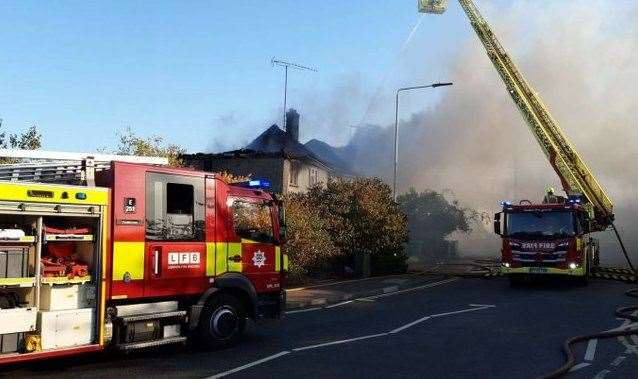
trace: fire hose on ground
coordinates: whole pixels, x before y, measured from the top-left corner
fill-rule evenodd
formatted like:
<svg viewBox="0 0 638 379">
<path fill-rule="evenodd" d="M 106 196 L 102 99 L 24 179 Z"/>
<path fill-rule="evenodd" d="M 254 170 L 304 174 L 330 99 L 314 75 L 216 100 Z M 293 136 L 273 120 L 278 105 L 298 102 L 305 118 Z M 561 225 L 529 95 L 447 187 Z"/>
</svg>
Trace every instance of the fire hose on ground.
<svg viewBox="0 0 638 379">
<path fill-rule="evenodd" d="M 566 357 L 565 363 L 559 368 L 549 373 L 539 377 L 538 379 L 545 379 L 558 378 L 568 373 L 575 364 L 576 360 L 574 354 L 573 347 L 576 343 L 593 339 L 606 339 L 624 336 L 634 335 L 638 334 L 638 328 L 628 326 L 624 328 L 597 333 L 572 337 L 566 340 L 563 345 L 563 351 Z M 638 322 L 638 316 L 632 314 L 638 310 L 638 305 L 630 306 L 620 307 L 615 310 L 615 315 L 619 318 L 625 319 L 634 322 Z M 612 222 L 612 227 L 616 237 L 619 242 L 622 251 L 634 278 L 638 275 L 633 265 L 625 247 L 623 241 L 614 224 Z M 625 295 L 638 299 L 638 288 L 626 290 Z"/>
</svg>

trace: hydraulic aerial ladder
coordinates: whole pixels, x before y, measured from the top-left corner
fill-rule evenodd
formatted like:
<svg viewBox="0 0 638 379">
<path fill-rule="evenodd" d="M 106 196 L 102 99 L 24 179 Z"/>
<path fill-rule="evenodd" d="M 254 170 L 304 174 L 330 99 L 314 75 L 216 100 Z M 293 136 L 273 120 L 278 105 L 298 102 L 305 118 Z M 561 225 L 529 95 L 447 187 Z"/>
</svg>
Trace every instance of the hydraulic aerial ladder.
<svg viewBox="0 0 638 379">
<path fill-rule="evenodd" d="M 585 201 L 583 205 L 588 211 L 591 231 L 602 231 L 614 223 L 613 205 L 606 193 L 565 135 L 545 104 L 516 66 L 496 37 L 487 23 L 471 0 L 458 0 L 461 6 L 465 12 L 480 41 L 484 46 L 487 54 L 504 83 L 507 90 L 561 181 L 563 188 L 568 196 L 583 196 Z M 440 14 L 446 11 L 447 0 L 419 0 L 419 12 Z"/>
</svg>

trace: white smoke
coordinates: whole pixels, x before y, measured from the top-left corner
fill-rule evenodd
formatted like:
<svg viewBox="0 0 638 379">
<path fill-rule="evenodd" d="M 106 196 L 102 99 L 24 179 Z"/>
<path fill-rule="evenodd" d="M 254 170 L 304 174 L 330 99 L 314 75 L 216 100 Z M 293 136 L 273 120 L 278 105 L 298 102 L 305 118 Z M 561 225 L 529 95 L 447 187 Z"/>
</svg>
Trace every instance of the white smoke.
<svg viewBox="0 0 638 379">
<path fill-rule="evenodd" d="M 528 80 L 540 94 L 568 136 L 615 203 L 618 223 L 633 250 L 638 248 L 638 207 L 634 205 L 638 200 L 637 132 L 634 126 L 638 117 L 635 107 L 638 103 L 634 88 L 638 80 L 638 3 L 631 1 L 514 1 L 508 6 L 487 8 L 484 14 L 503 44 Z M 511 100 L 473 31 L 442 64 L 450 65 L 448 76 L 456 85 L 445 92 L 436 107 L 416 114 L 401 123 L 400 189 L 451 189 L 462 202 L 477 209 L 491 212 L 498 209 L 498 201 L 505 199 L 525 199 L 540 200 L 544 188 L 550 184 L 560 189 L 560 184 Z M 392 127 L 369 126 L 360 128 L 346 149 L 359 171 L 391 179 Z M 605 253 L 611 262 L 620 261 L 616 245 L 603 233 Z M 466 251 L 477 246 L 477 238 L 461 244 Z M 491 242 L 481 248 L 495 248 L 498 241 L 489 236 Z"/>
</svg>

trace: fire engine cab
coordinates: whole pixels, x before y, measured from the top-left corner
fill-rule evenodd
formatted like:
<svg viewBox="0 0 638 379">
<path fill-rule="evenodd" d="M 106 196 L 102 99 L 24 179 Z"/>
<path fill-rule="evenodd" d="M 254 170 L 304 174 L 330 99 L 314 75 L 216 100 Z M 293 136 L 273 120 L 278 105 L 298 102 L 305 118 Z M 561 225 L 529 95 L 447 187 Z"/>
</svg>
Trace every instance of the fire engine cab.
<svg viewBox="0 0 638 379">
<path fill-rule="evenodd" d="M 193 340 L 210 347 L 225 347 L 238 341 L 248 319 L 278 318 L 285 301 L 282 281 L 288 257 L 280 251 L 285 232 L 281 202 L 267 190 L 268 182 L 256 180 L 230 185 L 214 174 L 166 166 L 164 159 L 120 156 L 84 158 L 78 165 L 76 156 L 71 156 L 64 165 L 57 162 L 0 165 L 0 363 L 74 354 L 111 348 L 124 351 Z M 5 151 L 2 155 L 23 158 L 31 155 Z M 80 180 L 85 185 L 69 185 Z"/>
</svg>

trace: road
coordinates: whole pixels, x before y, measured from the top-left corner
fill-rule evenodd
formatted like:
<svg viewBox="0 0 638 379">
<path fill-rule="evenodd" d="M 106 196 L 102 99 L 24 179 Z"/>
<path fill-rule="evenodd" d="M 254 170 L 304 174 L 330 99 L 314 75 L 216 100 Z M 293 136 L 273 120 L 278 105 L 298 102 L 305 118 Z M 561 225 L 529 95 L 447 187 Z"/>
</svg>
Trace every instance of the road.
<svg viewBox="0 0 638 379">
<path fill-rule="evenodd" d="M 240 378 L 286 377 L 293 378 L 341 377 L 372 378 L 533 378 L 560 366 L 564 360 L 559 347 L 567 337 L 619 327 L 625 322 L 614 318 L 613 311 L 619 305 L 633 302 L 622 293 L 631 286 L 623 283 L 595 280 L 586 288 L 552 284 L 512 289 L 503 278 L 487 280 L 481 279 L 429 277 L 420 276 L 389 292 L 288 314 L 284 320 L 250 326 L 243 342 L 236 347 L 222 351 L 199 351 L 193 348 L 166 348 L 123 356 L 100 354 L 4 367 L 2 374 L 7 377 L 80 378 L 161 377 L 208 377 L 216 375 Z M 628 339 L 612 339 L 580 344 L 577 348 L 578 370 L 569 374 L 567 378 L 634 378 L 638 372 L 638 338 Z"/>
</svg>

